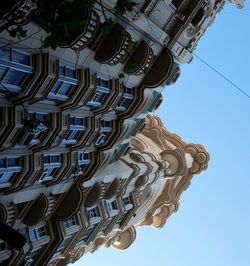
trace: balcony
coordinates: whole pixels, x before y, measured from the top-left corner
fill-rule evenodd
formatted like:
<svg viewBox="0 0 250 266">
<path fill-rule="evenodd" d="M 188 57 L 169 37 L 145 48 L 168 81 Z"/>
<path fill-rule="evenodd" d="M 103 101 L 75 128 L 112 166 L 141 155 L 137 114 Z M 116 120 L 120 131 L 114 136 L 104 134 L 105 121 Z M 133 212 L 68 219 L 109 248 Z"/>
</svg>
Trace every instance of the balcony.
<svg viewBox="0 0 250 266">
<path fill-rule="evenodd" d="M 131 43 L 131 38 L 129 34 L 125 31 L 121 25 L 117 24 L 116 24 L 110 33 L 103 39 L 101 44 L 98 48 L 96 52 L 95 59 L 98 62 L 102 64 L 106 64 L 115 65 L 123 61 L 127 54 L 127 51 Z"/>
<path fill-rule="evenodd" d="M 81 31 L 82 32 L 80 36 L 77 35 L 78 32 L 80 32 L 80 30 L 76 30 L 74 34 L 72 34 L 72 40 L 75 39 L 71 43 L 59 45 L 62 47 L 70 47 L 74 50 L 76 51 L 80 51 L 84 49 L 94 38 L 99 28 L 100 24 L 99 15 L 98 17 L 97 13 L 92 10 L 87 10 L 87 13 L 85 10 L 85 14 L 87 18 L 87 21 L 84 28 Z"/>
<path fill-rule="evenodd" d="M 144 87 L 153 88 L 155 88 L 159 86 L 164 82 L 166 81 L 169 76 L 171 70 L 174 62 L 173 57 L 169 50 L 165 49 L 163 49 L 161 53 L 158 56 L 153 64 L 150 68 L 145 77 L 142 83 Z"/>
<path fill-rule="evenodd" d="M 40 194 L 37 198 L 28 205 L 28 209 L 25 214 L 23 218 L 23 223 L 29 226 L 33 226 L 35 225 L 44 219 L 48 211 L 49 205 L 51 209 L 50 203 L 48 199 L 44 194 Z"/>
<path fill-rule="evenodd" d="M 131 55 L 125 65 L 123 70 L 124 72 L 125 73 L 129 75 L 140 75 L 146 72 L 149 67 L 151 64 L 153 57 L 154 57 L 152 49 L 149 46 L 145 41 L 142 41 L 136 48 Z"/>
</svg>

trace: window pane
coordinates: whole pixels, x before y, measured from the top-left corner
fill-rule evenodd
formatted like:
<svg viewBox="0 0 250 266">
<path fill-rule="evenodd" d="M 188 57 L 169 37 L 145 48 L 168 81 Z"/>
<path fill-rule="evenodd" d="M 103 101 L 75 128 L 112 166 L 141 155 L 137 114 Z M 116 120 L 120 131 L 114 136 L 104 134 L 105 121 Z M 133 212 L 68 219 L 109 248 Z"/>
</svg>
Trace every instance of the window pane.
<svg viewBox="0 0 250 266">
<path fill-rule="evenodd" d="M 36 232 L 35 229 L 29 231 L 29 236 L 31 240 L 36 240 L 37 238 Z"/>
<path fill-rule="evenodd" d="M 51 161 L 50 160 L 48 155 L 44 155 L 44 163 L 48 163 L 47 164 Z"/>
<path fill-rule="evenodd" d="M 12 51 L 12 59 L 13 61 L 27 65 L 31 64 L 30 63 L 30 57 L 27 55 L 16 51 Z"/>
<path fill-rule="evenodd" d="M 12 177 L 15 173 L 11 172 L 5 172 L 7 173 L 0 174 L 0 184 L 8 183 Z"/>
<path fill-rule="evenodd" d="M 76 117 L 76 121 L 75 119 L 76 123 L 76 125 L 84 125 L 84 119 L 82 118 Z"/>
<path fill-rule="evenodd" d="M 10 61 L 10 50 L 6 48 L 0 48 L 0 58 L 3 59 Z"/>
<path fill-rule="evenodd" d="M 58 80 L 54 85 L 51 90 L 51 92 L 56 93 L 57 93 L 58 89 L 59 89 L 63 82 Z"/>
<path fill-rule="evenodd" d="M 38 234 L 39 238 L 43 236 L 45 236 L 45 228 L 44 227 L 40 227 L 39 229 L 38 227 Z"/>
<path fill-rule="evenodd" d="M 57 93 L 60 94 L 67 95 L 73 87 L 73 85 L 65 82 L 63 82 L 63 83 L 59 89 Z"/>
<path fill-rule="evenodd" d="M 68 77 L 75 78 L 76 76 L 76 71 L 72 69 L 68 68 L 66 70 L 66 74 Z"/>
<path fill-rule="evenodd" d="M 36 113 L 36 116 L 37 120 L 42 121 L 40 122 L 44 122 L 44 120 L 45 120 L 47 115 L 46 114 Z"/>
<path fill-rule="evenodd" d="M 9 158 L 8 157 L 7 162 L 8 167 L 13 167 L 18 166 L 18 158 Z"/>
<path fill-rule="evenodd" d="M 6 168 L 6 158 L 1 158 L 0 161 L 0 168 Z"/>
<path fill-rule="evenodd" d="M 65 70 L 64 72 L 65 68 L 64 66 L 59 66 L 59 75 L 60 75 L 64 76 Z"/>
<path fill-rule="evenodd" d="M 21 81 L 23 80 L 26 75 L 26 73 L 18 71 L 13 69 L 9 69 L 7 73 L 2 81 L 4 83 L 5 83 L 13 85 L 20 85 Z"/>
<path fill-rule="evenodd" d="M 2 77 L 3 79 L 8 70 L 8 68 L 1 66 L 0 67 L 0 80 L 2 80 Z"/>
<path fill-rule="evenodd" d="M 80 132 L 79 130 L 70 130 L 70 131 L 67 138 L 65 139 L 69 140 L 76 139 Z"/>
<path fill-rule="evenodd" d="M 55 163 L 59 162 L 59 155 L 51 155 L 51 163 Z"/>
</svg>

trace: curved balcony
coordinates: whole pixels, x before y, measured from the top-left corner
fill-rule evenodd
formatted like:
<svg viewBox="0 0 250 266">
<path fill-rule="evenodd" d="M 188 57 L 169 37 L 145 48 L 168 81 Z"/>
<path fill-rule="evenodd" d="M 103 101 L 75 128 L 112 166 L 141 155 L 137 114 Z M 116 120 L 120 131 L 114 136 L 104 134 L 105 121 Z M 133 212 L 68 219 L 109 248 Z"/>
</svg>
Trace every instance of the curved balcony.
<svg viewBox="0 0 250 266">
<path fill-rule="evenodd" d="M 163 49 L 163 50 L 158 56 L 153 64 L 150 68 L 145 77 L 143 81 L 143 86 L 151 88 L 154 88 L 160 86 L 163 82 L 167 80 L 168 78 L 174 62 L 173 57 L 170 51 L 166 49 Z"/>
<path fill-rule="evenodd" d="M 48 199 L 44 194 L 40 194 L 34 201 L 32 201 L 28 209 L 23 218 L 23 223 L 29 226 L 33 226 L 43 220 L 46 215 L 47 211 L 48 211 L 49 203 Z"/>
<path fill-rule="evenodd" d="M 69 38 L 64 40 L 64 42 L 59 44 L 59 46 L 66 48 L 71 48 L 77 51 L 80 51 L 84 49 L 95 37 L 100 25 L 100 21 L 99 17 L 95 11 L 88 9 L 86 9 L 82 10 L 82 17 L 86 17 L 86 22 L 81 29 L 82 25 L 79 25 L 79 28 L 75 29 L 75 31 L 68 37 Z M 79 32 L 81 32 L 80 36 Z"/>
<path fill-rule="evenodd" d="M 117 178 L 115 178 L 109 185 L 104 196 L 105 199 L 110 199 L 114 196 L 115 196 L 118 191 L 119 185 L 119 179 Z"/>
<path fill-rule="evenodd" d="M 60 220 L 66 220 L 73 216 L 74 215 L 79 211 L 81 204 L 82 206 L 83 197 L 83 193 L 82 189 L 78 186 L 73 186 L 67 193 L 63 199 L 60 205 L 57 209 L 56 213 Z"/>
<path fill-rule="evenodd" d="M 20 0 L 18 1 L 14 0 L 10 0 L 8 1 L 3 5 L 2 6 L 0 10 L 0 14 L 2 18 L 7 18 L 12 12 L 20 7 L 25 1 L 26 0 Z"/>
<path fill-rule="evenodd" d="M 88 193 L 85 201 L 84 204 L 86 207 L 90 207 L 97 203 L 97 202 L 99 199 L 102 193 L 102 189 L 101 185 L 97 182 L 98 183 L 95 183 L 89 191 Z"/>
<path fill-rule="evenodd" d="M 124 72 L 125 73 L 129 75 L 140 75 L 146 72 L 149 67 L 150 67 L 152 60 L 154 56 L 153 51 L 145 41 L 142 41 L 137 47 L 131 55 L 125 65 L 123 70 Z"/>
<path fill-rule="evenodd" d="M 13 226 L 15 223 L 17 216 L 17 209 L 16 209 L 14 204 L 12 202 L 12 204 L 8 206 L 3 206 L 5 205 L 0 204 L 0 221 L 3 221 L 10 226 Z"/>
<path fill-rule="evenodd" d="M 16 23 L 20 25 L 23 25 L 28 23 L 31 19 L 31 15 L 38 11 L 38 10 L 42 5 L 43 1 L 22 0 L 17 1 L 13 0 L 12 0 L 8 1 L 1 7 L 0 15 L 5 19 L 10 18 L 12 18 L 12 16 L 15 11 L 19 11 L 23 12 L 22 18 L 16 19 Z"/>
<path fill-rule="evenodd" d="M 98 48 L 96 52 L 95 59 L 98 62 L 102 64 L 106 64 L 115 65 L 123 61 L 127 54 L 127 51 L 131 43 L 131 36 L 124 29 L 121 25 L 117 24 L 116 24 L 114 28 L 112 30 L 103 40 L 101 44 Z"/>
</svg>

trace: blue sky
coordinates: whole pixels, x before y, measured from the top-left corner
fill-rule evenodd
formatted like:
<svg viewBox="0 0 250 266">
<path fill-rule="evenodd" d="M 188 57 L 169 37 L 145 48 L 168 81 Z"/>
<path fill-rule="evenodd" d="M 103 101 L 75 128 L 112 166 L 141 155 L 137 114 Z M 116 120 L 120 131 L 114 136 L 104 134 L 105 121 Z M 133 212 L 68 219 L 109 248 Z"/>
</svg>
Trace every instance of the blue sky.
<svg viewBox="0 0 250 266">
<path fill-rule="evenodd" d="M 78 266 L 85 265 L 91 266 L 138 265 L 149 266 L 156 264 L 174 266 L 250 266 L 250 260 L 250 125 L 249 121 L 250 107 L 250 99 L 240 93 L 233 87 L 195 57 L 191 64 L 181 66 L 182 74 L 177 83 L 173 86 L 167 87 L 164 94 L 164 101 L 156 113 L 162 118 L 167 129 L 178 134 L 187 142 L 199 143 L 205 146 L 211 157 L 207 171 L 194 177 L 189 189 L 182 194 L 179 211 L 170 218 L 163 229 L 144 228 L 137 230 L 137 238 L 135 242 L 129 249 L 124 251 L 102 248 L 93 254 L 88 254 L 74 265 Z M 250 93 L 250 55 L 249 51 L 250 43 L 250 5 L 247 1 L 243 10 L 237 10 L 230 5 L 226 7 L 200 41 L 195 53 L 226 76 L 241 88 Z"/>
</svg>

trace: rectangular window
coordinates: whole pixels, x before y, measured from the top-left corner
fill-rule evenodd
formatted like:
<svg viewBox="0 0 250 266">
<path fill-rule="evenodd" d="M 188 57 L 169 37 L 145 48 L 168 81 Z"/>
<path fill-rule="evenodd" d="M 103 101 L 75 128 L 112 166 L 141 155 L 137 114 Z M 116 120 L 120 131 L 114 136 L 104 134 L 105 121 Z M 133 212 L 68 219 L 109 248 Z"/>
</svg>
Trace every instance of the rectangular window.
<svg viewBox="0 0 250 266">
<path fill-rule="evenodd" d="M 118 209 L 116 201 L 111 201 L 113 202 L 106 202 L 106 205 L 109 212 L 113 212 L 111 211 L 116 210 Z"/>
<path fill-rule="evenodd" d="M 134 98 L 134 88 L 124 86 L 123 91 L 123 96 L 119 103 L 118 104 L 116 108 L 117 111 L 125 111 L 131 104 Z"/>
<path fill-rule="evenodd" d="M 34 112 L 28 112 L 27 115 L 27 120 L 25 120 L 24 125 L 27 130 L 31 132 L 31 134 L 25 139 L 24 144 L 27 145 L 35 145 L 40 143 L 40 139 L 44 134 L 51 122 L 50 121 L 50 114 L 46 113 Z"/>
<path fill-rule="evenodd" d="M 22 169 L 20 165 L 20 158 L 15 158 L 9 157 L 11 158 L 0 158 L 0 188 L 6 188 L 11 186 L 11 182 L 16 175 L 16 173 L 21 172 Z"/>
<path fill-rule="evenodd" d="M 95 143 L 95 145 L 98 145 L 96 146 L 104 144 L 106 139 L 109 134 L 109 132 L 107 131 L 103 131 L 105 132 L 101 132 L 98 137 Z"/>
<path fill-rule="evenodd" d="M 102 78 L 97 78 L 97 86 L 105 88 L 109 88 L 109 84 L 108 80 L 106 80 Z"/>
<path fill-rule="evenodd" d="M 30 65 L 30 55 L 22 51 L 14 50 L 16 49 L 4 48 L 0 48 L 0 90 L 4 92 L 13 92 L 17 93 L 21 90 L 20 86 L 22 82 L 28 74 L 32 73 L 33 69 Z"/>
<path fill-rule="evenodd" d="M 67 66 L 60 65 L 59 68 L 59 75 L 67 77 L 74 78 L 75 80 L 76 76 L 76 70 Z"/>
<path fill-rule="evenodd" d="M 81 151 L 82 152 L 78 152 L 77 155 L 77 164 L 80 165 L 85 164 L 89 164 L 91 162 L 90 159 L 89 153 L 85 153 Z"/>
<path fill-rule="evenodd" d="M 129 196 L 125 196 L 127 197 L 123 197 L 122 200 L 124 206 L 131 204 L 131 200 Z"/>
<path fill-rule="evenodd" d="M 59 163 L 60 161 L 60 155 L 56 154 L 54 155 L 44 155 L 44 164 L 48 164 Z"/>
<path fill-rule="evenodd" d="M 70 125 L 73 126 L 85 126 L 86 124 L 85 118 L 72 116 L 70 118 Z"/>
<path fill-rule="evenodd" d="M 0 158 L 0 168 L 5 168 L 5 169 L 14 167 L 18 167 L 19 165 L 19 158 Z"/>
<path fill-rule="evenodd" d="M 69 228 L 75 225 L 76 225 L 76 221 L 74 217 L 71 217 L 70 219 L 63 221 L 63 225 L 65 229 Z"/>
<path fill-rule="evenodd" d="M 76 78 L 76 70 L 71 68 L 67 66 L 59 66 L 59 77 L 58 79 L 52 88 L 49 94 L 48 95 L 48 99 L 56 100 L 61 101 L 67 101 L 69 98 L 70 93 L 73 91 L 73 87 L 79 84 L 78 80 Z"/>
<path fill-rule="evenodd" d="M 29 230 L 29 236 L 31 241 L 37 240 L 41 238 L 46 235 L 45 227 L 43 226 L 41 227 L 40 227 Z"/>
<path fill-rule="evenodd" d="M 49 114 L 48 113 L 34 112 L 28 112 L 27 115 L 27 120 L 36 120 L 42 123 L 43 123 L 49 118 Z"/>
<path fill-rule="evenodd" d="M 44 158 L 44 172 L 42 176 L 38 181 L 40 183 L 46 181 L 52 180 L 54 177 L 57 171 L 61 166 L 61 164 L 60 160 L 61 156 L 57 154 L 53 155 L 44 155 L 43 160 Z"/>
<path fill-rule="evenodd" d="M 99 212 L 98 207 L 94 207 L 96 208 L 87 208 L 87 215 L 89 219 L 96 218 L 94 217 L 99 217 L 100 216 Z"/>
<path fill-rule="evenodd" d="M 104 128 L 111 128 L 112 124 L 112 121 L 102 120 L 101 121 L 101 127 Z"/>
<path fill-rule="evenodd" d="M 96 91 L 92 99 L 88 102 L 88 106 L 93 107 L 97 107 L 102 105 L 104 101 L 106 95 L 108 95 L 110 91 L 109 88 L 109 84 L 108 80 L 103 79 L 101 78 L 97 78 L 97 82 Z"/>
<path fill-rule="evenodd" d="M 12 185 L 10 183 L 12 179 L 15 175 L 15 172 L 7 172 L 3 173 L 0 173 L 0 188 L 10 187 L 8 186 Z"/>
<path fill-rule="evenodd" d="M 80 135 L 81 131 L 79 130 L 70 130 L 65 139 L 68 140 L 75 140 L 76 143 L 76 141 L 78 136 Z"/>
<path fill-rule="evenodd" d="M 134 94 L 134 88 L 125 86 L 123 88 L 123 93 L 128 95 L 133 96 Z"/>
</svg>

